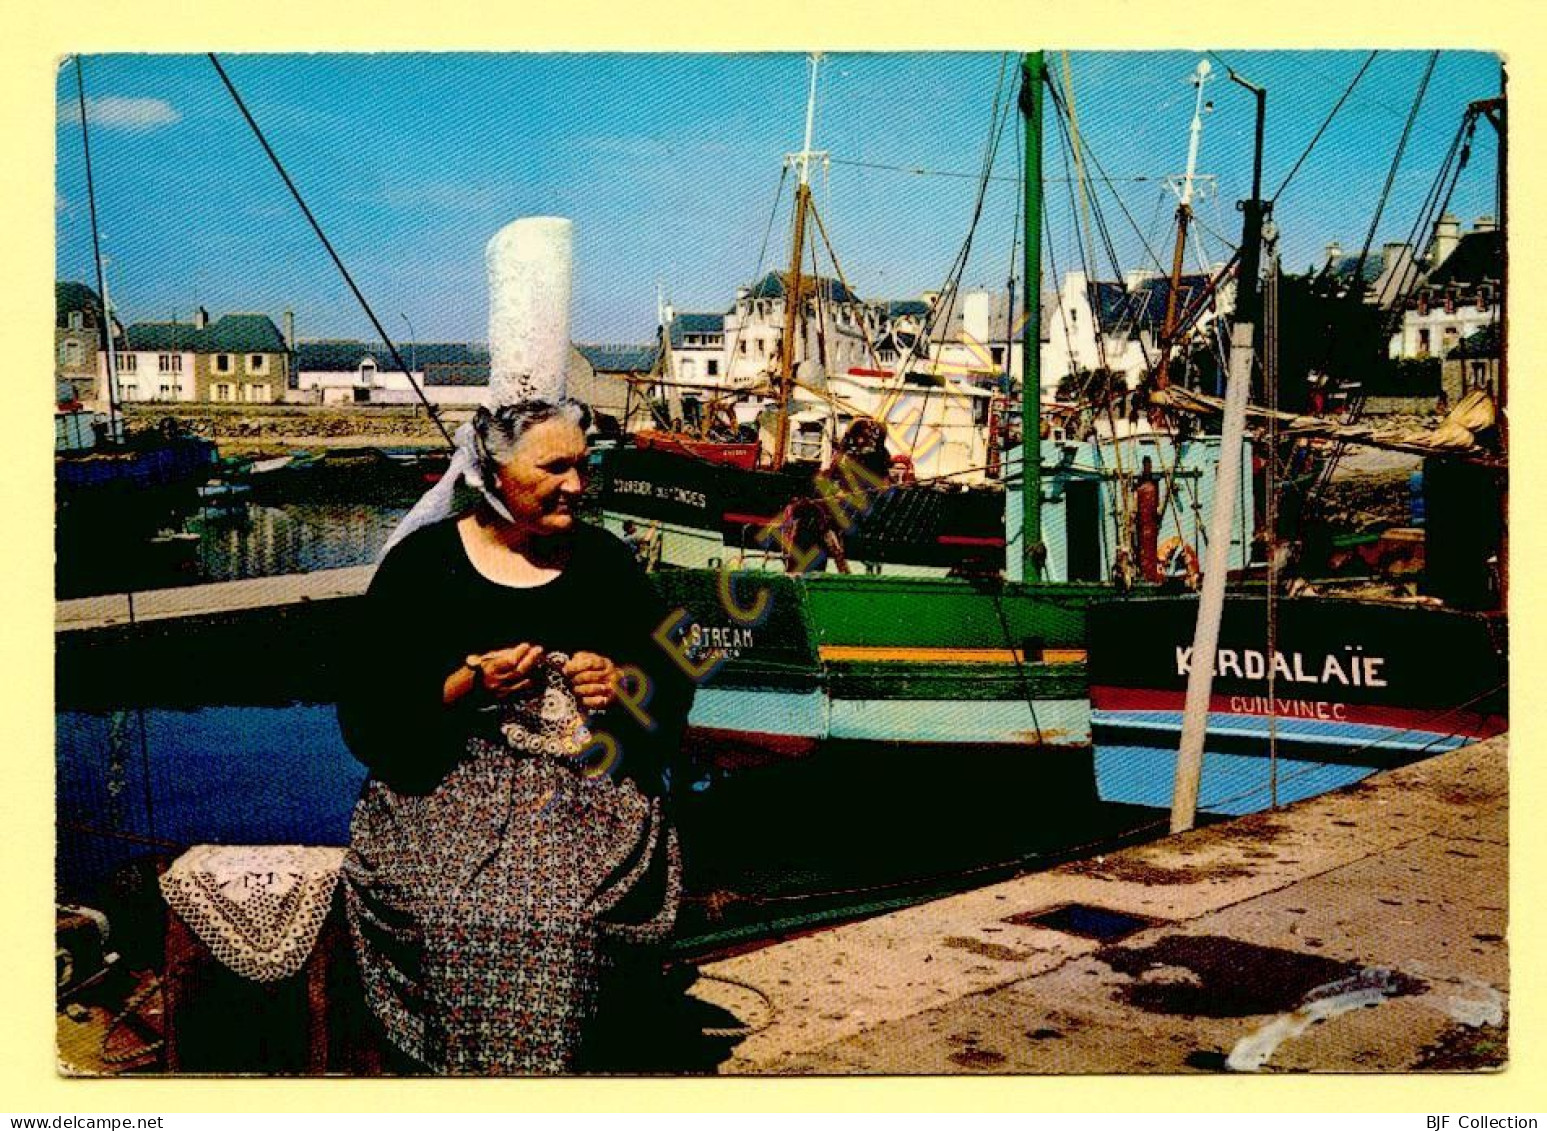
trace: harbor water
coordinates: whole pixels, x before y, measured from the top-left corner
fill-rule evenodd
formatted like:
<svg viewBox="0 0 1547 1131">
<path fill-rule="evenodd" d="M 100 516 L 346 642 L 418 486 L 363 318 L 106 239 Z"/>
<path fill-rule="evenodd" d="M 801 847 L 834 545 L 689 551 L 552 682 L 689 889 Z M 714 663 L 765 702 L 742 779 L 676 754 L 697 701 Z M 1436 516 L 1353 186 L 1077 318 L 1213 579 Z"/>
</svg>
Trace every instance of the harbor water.
<svg viewBox="0 0 1547 1131">
<path fill-rule="evenodd" d="M 1163 813 L 1098 801 L 1089 750 L 1016 761 L 963 746 L 907 746 L 885 755 L 832 743 L 806 759 L 674 782 L 673 796 L 684 847 L 687 897 L 680 938 L 688 949 L 708 950 L 751 942 L 981 884 L 1163 831 Z M 366 774 L 342 744 L 331 704 L 296 703 L 277 707 L 208 706 L 190 710 L 61 711 L 57 716 L 57 887 L 60 900 L 103 904 L 132 877 L 196 843 L 347 844 L 351 812 Z"/>
<path fill-rule="evenodd" d="M 1057 862 L 1086 848 L 1164 831 L 1154 811 L 1099 802 L 1088 748 L 1019 760 L 961 745 L 907 745 L 886 751 L 831 743 L 799 761 L 711 775 L 685 771 L 673 791 L 684 842 L 688 895 L 681 928 L 688 947 L 728 946 L 903 904 Z M 112 711 L 63 709 L 57 714 L 58 892 L 61 900 L 110 903 L 132 877 L 189 845 L 205 842 L 347 844 L 351 812 L 366 773 L 343 746 L 330 702 L 245 707 L 213 702 L 190 709 L 127 705 Z M 62 597 L 145 588 L 262 577 L 369 564 L 413 499 L 404 497 L 367 502 L 307 499 L 201 507 L 196 497 L 177 501 L 165 514 L 139 519 L 140 531 L 161 522 L 194 537 L 179 538 L 180 559 L 157 559 L 144 540 L 125 549 L 123 525 L 61 527 L 58 585 Z"/>
</svg>

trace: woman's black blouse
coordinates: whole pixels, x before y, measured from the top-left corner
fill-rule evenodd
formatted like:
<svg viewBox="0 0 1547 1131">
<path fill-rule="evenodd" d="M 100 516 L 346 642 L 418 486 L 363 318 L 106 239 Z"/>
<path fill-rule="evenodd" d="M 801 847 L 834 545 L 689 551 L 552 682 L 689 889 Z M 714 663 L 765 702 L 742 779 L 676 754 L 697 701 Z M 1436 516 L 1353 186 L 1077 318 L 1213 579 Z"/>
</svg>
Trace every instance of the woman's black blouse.
<svg viewBox="0 0 1547 1131">
<path fill-rule="evenodd" d="M 354 633 L 335 653 L 343 658 L 339 718 L 346 745 L 374 776 L 400 792 L 425 792 L 435 787 L 465 751 L 467 738 L 489 720 L 468 698 L 448 708 L 442 701 L 444 681 L 471 655 L 528 642 L 552 651 L 600 653 L 620 665 L 635 665 L 647 674 L 652 684 L 645 711 L 655 726 L 648 730 L 620 703 L 591 725 L 616 739 L 623 755 L 617 770 L 654 796 L 663 792 L 663 774 L 677 750 L 694 690 L 689 678 L 652 636 L 668 612 L 629 548 L 614 536 L 593 526 L 577 524 L 571 556 L 562 575 L 531 589 L 505 586 L 483 577 L 470 562 L 453 519 L 418 530 L 393 548 L 378 568 L 361 606 Z"/>
</svg>

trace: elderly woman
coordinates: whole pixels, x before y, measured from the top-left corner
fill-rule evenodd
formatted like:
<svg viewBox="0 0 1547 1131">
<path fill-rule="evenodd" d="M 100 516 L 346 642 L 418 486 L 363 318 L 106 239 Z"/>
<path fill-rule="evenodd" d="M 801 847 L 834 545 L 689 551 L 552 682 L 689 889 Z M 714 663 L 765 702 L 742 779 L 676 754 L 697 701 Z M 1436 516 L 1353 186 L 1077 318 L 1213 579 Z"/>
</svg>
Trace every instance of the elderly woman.
<svg viewBox="0 0 1547 1131">
<path fill-rule="evenodd" d="M 674 922 L 680 875 L 676 843 L 663 809 L 665 777 L 692 699 L 689 681 L 651 637 L 666 612 L 628 546 L 577 518 L 586 463 L 583 408 L 530 400 L 479 414 L 459 437 L 476 491 L 471 510 L 416 525 L 392 544 L 374 576 L 349 658 L 351 687 L 339 706 L 345 741 L 372 773 L 356 809 L 345 872 L 347 906 L 368 1003 L 406 1065 L 440 1073 L 568 1072 L 584 1069 L 608 970 L 664 938 Z"/>
</svg>

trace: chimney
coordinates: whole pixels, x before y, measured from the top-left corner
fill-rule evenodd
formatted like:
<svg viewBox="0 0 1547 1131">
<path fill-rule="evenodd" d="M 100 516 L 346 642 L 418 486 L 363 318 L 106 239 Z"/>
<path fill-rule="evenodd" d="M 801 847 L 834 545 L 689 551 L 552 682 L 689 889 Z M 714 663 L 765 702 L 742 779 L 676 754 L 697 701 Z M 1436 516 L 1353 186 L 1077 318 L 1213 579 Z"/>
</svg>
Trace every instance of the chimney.
<svg viewBox="0 0 1547 1131">
<path fill-rule="evenodd" d="M 283 314 L 283 334 L 287 352 L 295 352 L 294 312 L 287 309 Z"/>
<path fill-rule="evenodd" d="M 990 297 L 987 291 L 974 290 L 963 296 L 963 337 L 977 343 L 985 343 L 989 340 L 990 330 Z"/>
<path fill-rule="evenodd" d="M 207 328 L 209 316 L 207 310 L 201 305 L 196 310 L 194 320 L 194 328 L 198 330 Z"/>
<path fill-rule="evenodd" d="M 1334 240 L 1326 245 L 1325 250 L 1326 261 L 1329 266 L 1335 265 L 1342 255 L 1342 249 L 1339 241 Z"/>
<path fill-rule="evenodd" d="M 1445 213 L 1435 224 L 1434 236 L 1430 256 L 1431 266 L 1437 266 L 1445 262 L 1455 249 L 1460 240 L 1460 222 L 1453 214 Z"/>
<path fill-rule="evenodd" d="M 1496 219 L 1491 215 L 1485 214 L 1478 217 L 1475 223 L 1473 231 L 1478 233 L 1491 232 L 1497 230 L 1497 224 Z"/>
</svg>

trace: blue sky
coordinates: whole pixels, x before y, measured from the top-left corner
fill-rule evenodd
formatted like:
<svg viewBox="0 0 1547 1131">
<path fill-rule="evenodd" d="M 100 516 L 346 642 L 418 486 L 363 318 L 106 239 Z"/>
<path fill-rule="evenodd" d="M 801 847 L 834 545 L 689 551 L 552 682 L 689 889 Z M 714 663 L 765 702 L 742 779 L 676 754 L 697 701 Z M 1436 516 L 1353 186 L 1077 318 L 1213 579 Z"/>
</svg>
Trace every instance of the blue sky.
<svg viewBox="0 0 1547 1131">
<path fill-rule="evenodd" d="M 679 310 L 722 310 L 757 267 L 785 152 L 799 148 L 808 73 L 803 55 L 385 54 L 381 55 L 227 55 L 227 70 L 389 332 L 408 339 L 406 314 L 422 340 L 483 340 L 487 315 L 481 248 L 499 226 L 523 214 L 564 214 L 576 221 L 575 339 L 642 342 L 653 334 L 658 279 Z M 212 312 L 295 310 L 300 337 L 370 337 L 369 325 L 203 56 L 87 56 L 85 70 L 99 215 L 114 302 L 128 320 L 188 318 L 199 303 Z M 1000 72 L 1012 92 L 1016 60 L 993 54 L 836 54 L 823 59 L 816 144 L 835 158 L 815 195 L 848 280 L 863 297 L 909 297 L 940 285 L 967 232 L 976 181 L 861 167 L 845 161 L 974 174 L 982 165 Z M 1133 221 L 1104 187 L 1095 196 L 1123 267 L 1152 266 L 1151 250 L 1168 263 L 1173 202 L 1161 179 L 1184 168 L 1197 52 L 1075 52 L 1069 57 L 1081 130 Z M 1362 242 L 1426 62 L 1427 52 L 1384 52 L 1377 59 L 1276 208 L 1287 268 L 1303 270 L 1332 238 L 1354 251 Z M 1265 187 L 1275 190 L 1365 59 L 1368 52 L 1226 52 L 1222 59 L 1269 91 Z M 1375 240 L 1405 239 L 1468 101 L 1498 92 L 1498 63 L 1485 53 L 1442 53 Z M 1199 169 L 1219 176 L 1219 198 L 1199 204 L 1207 256 L 1223 259 L 1240 228 L 1233 202 L 1249 190 L 1252 101 L 1215 63 Z M 73 65 L 59 72 L 56 204 L 58 276 L 91 281 L 90 236 Z M 1002 289 L 1011 262 L 1018 142 L 1005 132 L 965 281 Z M 1062 272 L 1078 264 L 1064 160 L 1049 110 L 1048 254 Z M 1483 124 L 1452 206 L 1465 225 L 1495 209 L 1493 131 Z M 785 187 L 763 269 L 787 259 L 790 192 Z M 1062 55 L 1048 57 L 1062 82 Z"/>
</svg>

